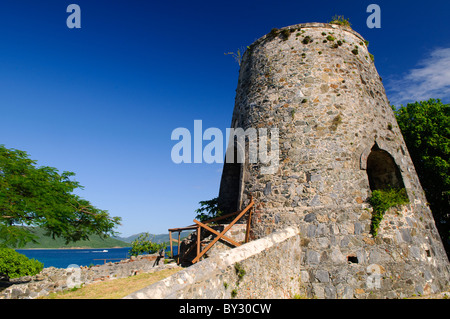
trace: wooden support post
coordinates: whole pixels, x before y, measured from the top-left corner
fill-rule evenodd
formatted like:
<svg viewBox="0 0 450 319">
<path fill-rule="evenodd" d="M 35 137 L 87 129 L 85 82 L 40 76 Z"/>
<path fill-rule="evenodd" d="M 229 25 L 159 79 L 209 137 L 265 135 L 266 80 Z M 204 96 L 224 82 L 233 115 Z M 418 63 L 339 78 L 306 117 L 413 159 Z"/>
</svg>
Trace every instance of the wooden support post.
<svg viewBox="0 0 450 319">
<path fill-rule="evenodd" d="M 178 258 L 177 259 L 177 264 L 181 263 L 180 262 L 180 245 L 181 241 L 180 239 L 181 235 L 181 231 L 178 231 L 178 239 L 177 254 Z"/>
<path fill-rule="evenodd" d="M 199 225 L 197 228 L 197 244 L 196 242 L 197 248 L 197 253 L 196 255 L 197 257 L 200 253 L 201 241 L 201 228 Z"/>
<path fill-rule="evenodd" d="M 245 239 L 245 243 L 248 243 L 249 239 L 250 232 L 251 222 L 253 207 L 250 210 L 247 222 L 246 231 Z"/>
<path fill-rule="evenodd" d="M 170 248 L 171 258 L 173 258 L 173 251 L 172 236 L 172 232 L 173 231 L 169 230 L 169 236 L 170 244 Z"/>
</svg>

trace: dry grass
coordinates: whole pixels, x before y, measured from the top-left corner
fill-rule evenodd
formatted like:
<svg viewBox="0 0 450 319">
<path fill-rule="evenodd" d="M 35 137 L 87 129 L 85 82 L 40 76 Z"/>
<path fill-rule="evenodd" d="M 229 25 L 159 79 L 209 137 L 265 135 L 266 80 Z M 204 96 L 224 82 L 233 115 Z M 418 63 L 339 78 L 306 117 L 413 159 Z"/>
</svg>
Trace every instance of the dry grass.
<svg viewBox="0 0 450 319">
<path fill-rule="evenodd" d="M 152 273 L 145 273 L 126 278 L 116 279 L 101 282 L 93 283 L 72 291 L 70 290 L 57 293 L 53 293 L 43 298 L 44 299 L 119 299 L 124 297 L 135 291 L 142 289 L 175 273 L 183 268 L 177 267 L 175 268 L 166 269 Z"/>
<path fill-rule="evenodd" d="M 450 291 L 448 291 L 444 292 L 430 295 L 422 296 L 414 296 L 407 299 L 449 299 L 450 297 Z"/>
</svg>

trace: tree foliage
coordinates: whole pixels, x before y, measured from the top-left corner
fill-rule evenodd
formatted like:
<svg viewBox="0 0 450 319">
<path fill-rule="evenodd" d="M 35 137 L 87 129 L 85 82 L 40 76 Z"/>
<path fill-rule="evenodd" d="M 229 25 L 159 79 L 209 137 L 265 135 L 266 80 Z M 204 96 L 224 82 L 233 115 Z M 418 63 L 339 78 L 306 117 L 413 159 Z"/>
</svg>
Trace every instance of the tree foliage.
<svg viewBox="0 0 450 319">
<path fill-rule="evenodd" d="M 116 233 L 112 230 L 121 222 L 119 217 L 110 217 L 107 211 L 96 208 L 88 201 L 73 193 L 77 189 L 83 188 L 78 182 L 72 179 L 75 174 L 71 172 L 60 172 L 55 168 L 44 166 L 38 167 L 35 161 L 30 159 L 26 152 L 13 149 L 8 149 L 0 144 L 0 246 L 9 247 L 23 246 L 26 242 L 35 241 L 36 237 L 32 233 L 30 227 L 22 226 L 38 226 L 47 231 L 48 236 L 65 238 L 66 243 L 74 241 L 89 239 L 89 235 L 96 234 L 104 239 Z"/>
<path fill-rule="evenodd" d="M 449 235 L 450 215 L 450 104 L 444 104 L 438 99 L 429 99 L 431 100 L 411 103 L 394 110 L 398 123 L 403 135 L 411 157 L 437 223 L 437 225 L 442 235 L 448 239 Z"/>
<path fill-rule="evenodd" d="M 200 221 L 202 222 L 216 217 L 222 216 L 223 212 L 218 208 L 218 199 L 217 197 L 210 200 L 202 201 L 199 202 L 200 206 L 200 208 L 195 211 L 197 214 L 195 218 Z"/>
<path fill-rule="evenodd" d="M 9 248 L 0 248 L 0 275 L 6 277 L 6 279 L 22 277 L 23 276 L 32 276 L 38 274 L 43 268 L 43 264 L 35 259 L 28 259 L 25 255 L 18 253 L 14 250 Z"/>
<path fill-rule="evenodd" d="M 166 246 L 164 243 L 162 244 L 155 243 L 150 240 L 150 234 L 146 232 L 147 233 L 140 234 L 138 238 L 132 242 L 132 246 L 129 252 L 130 257 L 131 256 L 137 256 L 143 254 L 152 254 L 166 248 Z"/>
</svg>

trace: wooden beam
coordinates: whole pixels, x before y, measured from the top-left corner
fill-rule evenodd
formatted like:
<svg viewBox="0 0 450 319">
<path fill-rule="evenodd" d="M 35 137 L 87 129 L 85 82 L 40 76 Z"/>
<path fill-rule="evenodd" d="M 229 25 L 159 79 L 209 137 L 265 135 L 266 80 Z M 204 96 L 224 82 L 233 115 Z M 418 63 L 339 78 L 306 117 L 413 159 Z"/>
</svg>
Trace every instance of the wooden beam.
<svg viewBox="0 0 450 319">
<path fill-rule="evenodd" d="M 170 246 L 171 258 L 173 258 L 173 252 L 172 237 L 172 232 L 170 229 L 169 232 Z"/>
<path fill-rule="evenodd" d="M 197 228 L 197 245 L 196 243 L 197 249 L 197 253 L 196 255 L 197 257 L 200 253 L 201 241 L 201 228 L 199 225 Z"/>
<path fill-rule="evenodd" d="M 235 211 L 237 212 L 227 214 L 222 216 L 217 217 L 204 221 L 205 224 L 209 224 L 209 223 L 221 220 L 238 214 L 243 211 Z"/>
<path fill-rule="evenodd" d="M 218 236 L 220 235 L 220 233 L 206 225 L 196 220 L 194 220 L 195 223 L 209 231 Z M 228 237 L 222 235 L 221 239 L 228 241 L 231 244 L 237 247 L 238 246 L 242 245 L 240 244 Z"/>
<path fill-rule="evenodd" d="M 204 250 L 200 252 L 197 256 L 192 262 L 192 263 L 196 263 L 215 243 L 235 224 L 254 204 L 253 199 L 251 199 L 251 201 L 249 205 L 222 231 Z"/>
<path fill-rule="evenodd" d="M 178 257 L 177 264 L 181 263 L 180 262 L 180 246 L 181 240 L 180 235 L 181 237 L 181 231 L 178 231 L 178 240 L 177 253 Z"/>
<path fill-rule="evenodd" d="M 253 206 L 251 210 L 250 208 L 250 210 L 247 222 L 246 231 L 245 239 L 245 243 L 248 243 L 249 239 L 250 231 L 251 221 L 253 209 Z"/>
<path fill-rule="evenodd" d="M 169 233 L 170 231 L 174 232 L 186 230 L 195 230 L 197 226 L 195 225 L 191 225 L 186 227 L 175 228 L 169 229 Z"/>
</svg>

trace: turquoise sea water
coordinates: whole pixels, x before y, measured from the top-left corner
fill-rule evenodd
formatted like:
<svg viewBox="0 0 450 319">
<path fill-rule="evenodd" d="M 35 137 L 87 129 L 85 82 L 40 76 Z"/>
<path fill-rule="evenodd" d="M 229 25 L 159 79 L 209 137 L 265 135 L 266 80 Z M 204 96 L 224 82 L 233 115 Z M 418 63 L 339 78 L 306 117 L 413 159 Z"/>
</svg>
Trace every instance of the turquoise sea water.
<svg viewBox="0 0 450 319">
<path fill-rule="evenodd" d="M 123 248 L 100 248 L 90 249 L 16 249 L 16 251 L 30 258 L 33 258 L 43 263 L 45 268 L 49 267 L 66 268 L 71 264 L 75 264 L 79 266 L 100 265 L 106 262 L 115 262 L 129 258 L 128 253 L 131 247 L 127 247 Z M 174 253 L 176 253 L 176 247 L 174 247 Z"/>
</svg>

